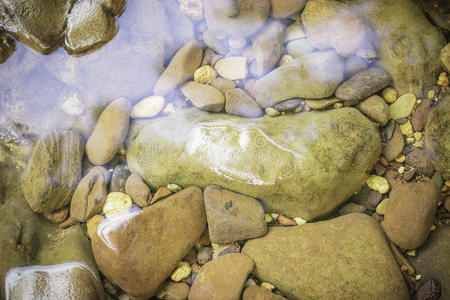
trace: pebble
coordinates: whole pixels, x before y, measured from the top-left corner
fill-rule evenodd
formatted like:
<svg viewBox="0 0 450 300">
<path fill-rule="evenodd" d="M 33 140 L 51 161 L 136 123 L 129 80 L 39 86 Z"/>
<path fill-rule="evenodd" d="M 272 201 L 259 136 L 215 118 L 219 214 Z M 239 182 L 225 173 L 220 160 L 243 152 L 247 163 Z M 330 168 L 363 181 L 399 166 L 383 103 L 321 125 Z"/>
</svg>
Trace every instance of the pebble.
<svg viewBox="0 0 450 300">
<path fill-rule="evenodd" d="M 400 166 L 398 169 L 398 173 L 401 174 L 403 174 L 405 170 L 405 167 L 404 166 Z"/>
<path fill-rule="evenodd" d="M 413 135 L 413 129 L 410 121 L 409 120 L 405 123 L 400 125 L 400 129 L 403 135 L 408 136 L 409 136 Z"/>
<path fill-rule="evenodd" d="M 441 72 L 443 73 L 440 73 L 437 83 L 440 86 L 445 88 L 446 87 L 449 85 L 449 80 L 446 72 Z"/>
<path fill-rule="evenodd" d="M 343 107 L 343 103 L 341 102 L 337 102 L 333 104 L 333 108 L 336 109 L 342 108 Z"/>
<path fill-rule="evenodd" d="M 385 135 L 388 141 L 389 140 L 390 140 L 394 131 L 395 127 L 395 122 L 392 120 L 390 120 L 387 124 L 385 128 Z"/>
<path fill-rule="evenodd" d="M 402 154 L 400 155 L 399 156 L 395 158 L 395 161 L 399 163 L 402 163 L 406 160 L 406 156 Z"/>
<path fill-rule="evenodd" d="M 197 257 L 197 261 L 199 265 L 203 265 L 212 259 L 213 255 L 213 252 L 211 248 L 209 247 L 204 247 L 198 252 Z"/>
<path fill-rule="evenodd" d="M 153 89 L 154 94 L 162 96 L 170 92 L 183 83 L 193 77 L 194 72 L 201 65 L 203 51 L 202 50 L 202 46 L 196 41 L 191 41 L 182 47 L 174 56 L 171 60 L 166 69 L 165 69 L 156 83 Z"/>
<path fill-rule="evenodd" d="M 222 77 L 229 80 L 236 80 L 245 79 L 247 75 L 247 65 L 245 57 L 233 56 L 235 57 L 228 57 L 221 59 L 216 63 L 214 67 L 218 74 Z"/>
<path fill-rule="evenodd" d="M 382 95 L 383 99 L 388 103 L 390 104 L 394 103 L 397 99 L 398 95 L 397 91 L 392 87 L 388 87 L 384 89 L 383 88 Z"/>
<path fill-rule="evenodd" d="M 124 163 L 115 166 L 114 169 L 110 182 L 110 192 L 120 192 L 125 193 L 125 188 L 126 182 L 130 174 L 131 174 L 129 170 L 127 165 Z"/>
<path fill-rule="evenodd" d="M 263 288 L 267 289 L 271 291 L 275 289 L 276 287 L 273 285 L 267 282 L 262 282 L 260 286 Z"/>
<path fill-rule="evenodd" d="M 187 299 L 189 291 L 189 285 L 183 282 L 174 282 L 166 281 L 163 286 L 156 296 L 157 299 L 172 300 L 182 300 Z M 133 299 L 135 299 L 134 296 Z"/>
<path fill-rule="evenodd" d="M 297 224 L 298 225 L 306 224 L 307 222 L 308 221 L 299 217 L 296 217 L 292 219 L 294 219 L 294 220 Z"/>
<path fill-rule="evenodd" d="M 388 192 L 389 188 L 389 184 L 386 178 L 379 176 L 375 175 L 371 175 L 367 181 L 367 185 L 373 190 L 375 190 L 379 192 L 380 194 L 384 194 Z"/>
<path fill-rule="evenodd" d="M 290 99 L 285 101 L 277 103 L 277 104 L 272 107 L 280 112 L 286 112 L 293 111 L 299 107 L 300 107 L 302 100 L 300 99 Z"/>
<path fill-rule="evenodd" d="M 224 107 L 225 103 L 225 98 L 223 94 L 218 90 L 212 86 L 198 83 L 193 81 L 189 81 L 180 88 L 180 90 L 192 103 L 196 107 L 201 110 L 213 112 L 217 112 L 221 111 Z"/>
<path fill-rule="evenodd" d="M 280 111 L 279 111 L 276 109 L 272 107 L 267 107 L 266 109 L 265 107 L 265 112 L 268 116 L 273 117 L 280 115 Z"/>
<path fill-rule="evenodd" d="M 135 119 L 138 118 L 151 118 L 156 116 L 161 112 L 164 107 L 165 103 L 165 101 L 164 97 L 160 96 L 152 96 L 145 98 L 140 101 L 134 105 L 131 111 L 131 117 Z"/>
<path fill-rule="evenodd" d="M 60 223 L 66 220 L 67 217 L 69 213 L 69 209 L 68 207 L 64 207 L 51 212 L 44 212 L 43 214 L 46 219 L 54 223 Z"/>
<path fill-rule="evenodd" d="M 279 215 L 277 218 L 277 220 L 281 225 L 286 226 L 295 226 L 298 224 L 295 221 L 283 215 Z"/>
<path fill-rule="evenodd" d="M 411 144 L 415 142 L 415 141 L 414 137 L 408 137 L 405 139 L 406 143 L 407 144 Z"/>
<path fill-rule="evenodd" d="M 265 221 L 266 223 L 270 223 L 274 221 L 272 220 L 274 220 L 270 214 L 265 213 L 264 216 Z"/>
<path fill-rule="evenodd" d="M 433 90 L 429 90 L 427 93 L 427 98 L 430 99 L 434 99 L 435 95 L 435 91 Z"/>
<path fill-rule="evenodd" d="M 306 37 L 306 35 L 300 24 L 296 22 L 294 22 L 294 23 L 288 26 L 285 31 L 284 42 L 285 43 L 286 43 L 293 40 L 301 39 L 305 39 Z"/>
<path fill-rule="evenodd" d="M 407 93 L 399 97 L 394 103 L 390 105 L 389 110 L 389 118 L 395 120 L 403 118 L 406 118 L 410 116 L 416 103 L 416 99 L 415 95 L 411 93 Z"/>
<path fill-rule="evenodd" d="M 378 123 L 382 126 L 385 126 L 389 120 L 389 108 L 385 101 L 380 96 L 374 95 L 361 102 L 356 106 L 360 111 L 370 119 Z"/>
<path fill-rule="evenodd" d="M 187 277 L 190 275 L 192 270 L 190 265 L 189 263 L 185 261 L 180 261 L 174 271 L 171 273 L 170 277 L 172 281 L 178 282 Z"/>
<path fill-rule="evenodd" d="M 414 132 L 414 138 L 416 141 L 420 141 L 422 138 L 423 134 L 420 132 Z"/>
<path fill-rule="evenodd" d="M 407 171 L 406 171 L 403 177 L 406 181 L 409 181 L 413 179 L 416 174 L 416 169 L 411 169 Z"/>
<path fill-rule="evenodd" d="M 376 213 L 379 215 L 383 216 L 385 214 L 387 205 L 388 205 L 389 201 L 389 199 L 385 199 L 383 200 L 377 205 L 376 209 Z"/>
<path fill-rule="evenodd" d="M 203 84 L 209 84 L 217 77 L 217 73 L 216 72 L 211 66 L 207 65 L 204 65 L 195 70 L 194 75 L 194 81 Z"/>
<path fill-rule="evenodd" d="M 225 111 L 230 114 L 235 115 L 242 117 L 249 118 L 257 118 L 263 116 L 263 112 L 261 108 L 251 96 L 243 90 L 239 88 L 231 89 L 226 91 L 225 96 L 226 101 L 225 106 Z"/>
<path fill-rule="evenodd" d="M 279 61 L 278 65 L 281 66 L 285 64 L 293 61 L 294 59 L 295 58 L 290 55 L 286 54 L 287 55 L 283 55 Z"/>
<path fill-rule="evenodd" d="M 87 231 L 90 238 L 92 239 L 93 237 L 96 233 L 98 225 L 104 220 L 104 217 L 101 215 L 95 215 L 87 221 Z"/>
<path fill-rule="evenodd" d="M 182 190 L 183 188 L 180 186 L 176 184 L 171 183 L 166 186 L 172 193 L 176 193 Z"/>
<path fill-rule="evenodd" d="M 148 185 L 143 181 L 141 177 L 138 173 L 134 172 L 128 178 L 125 185 L 125 190 L 135 204 L 141 207 L 145 207 L 149 205 L 149 201 L 151 196 L 151 191 Z"/>
<path fill-rule="evenodd" d="M 313 100 L 315 99 L 309 100 L 305 100 L 305 103 L 310 107 L 313 109 L 318 110 L 324 109 L 342 100 L 339 99 L 334 97 L 332 97 L 327 99 Z"/>
<path fill-rule="evenodd" d="M 383 150 L 383 156 L 389 161 L 391 161 L 397 157 L 402 153 L 404 146 L 404 140 L 401 131 L 400 127 L 397 125 L 395 125 L 395 129 L 391 139 L 387 142 Z"/>
<path fill-rule="evenodd" d="M 172 194 L 172 191 L 166 187 L 160 187 L 156 192 L 150 202 L 150 204 L 156 203 L 158 201 Z"/>
<path fill-rule="evenodd" d="M 121 192 L 112 192 L 107 195 L 105 203 L 103 207 L 103 212 L 107 218 L 110 218 L 121 212 L 128 210 L 132 207 L 132 204 L 131 197 Z"/>
<path fill-rule="evenodd" d="M 411 118 L 411 122 L 413 127 L 415 131 L 422 131 L 425 127 L 431 108 L 432 100 L 429 99 L 425 99 L 421 104 L 417 106 Z"/>
<path fill-rule="evenodd" d="M 375 191 L 371 191 L 368 197 L 368 201 L 369 205 L 373 208 L 376 208 L 382 200 L 383 196 L 379 192 Z"/>
<path fill-rule="evenodd" d="M 418 148 L 409 153 L 406 157 L 406 163 L 411 166 L 428 176 L 432 176 L 434 171 L 433 161 L 429 158 L 425 151 L 426 150 L 418 149 Z"/>
<path fill-rule="evenodd" d="M 129 123 L 129 116 L 131 108 L 131 102 L 125 98 L 121 97 L 114 100 L 103 110 L 97 122 L 95 129 L 91 134 L 86 144 L 86 154 L 90 162 L 96 165 L 103 165 L 109 162 L 117 153 L 125 140 L 128 133 Z"/>
</svg>

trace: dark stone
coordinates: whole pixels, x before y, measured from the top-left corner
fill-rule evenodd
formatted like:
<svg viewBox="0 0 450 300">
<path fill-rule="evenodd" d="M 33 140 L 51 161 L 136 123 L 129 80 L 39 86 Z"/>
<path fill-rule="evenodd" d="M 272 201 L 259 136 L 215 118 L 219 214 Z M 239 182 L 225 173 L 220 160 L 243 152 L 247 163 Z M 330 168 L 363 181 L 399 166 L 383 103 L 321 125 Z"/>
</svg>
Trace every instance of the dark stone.
<svg viewBox="0 0 450 300">
<path fill-rule="evenodd" d="M 413 127 L 414 131 L 422 131 L 424 128 L 427 121 L 428 115 L 431 109 L 432 100 L 430 99 L 424 99 L 421 104 L 417 107 L 414 113 L 411 118 L 411 123 Z"/>
<path fill-rule="evenodd" d="M 411 166 L 415 168 L 427 176 L 430 177 L 432 176 L 434 172 L 434 168 L 432 160 L 429 158 L 424 150 L 418 148 L 409 153 L 406 157 L 406 163 Z"/>
<path fill-rule="evenodd" d="M 0 64 L 4 63 L 13 53 L 15 50 L 15 41 L 13 38 L 6 34 L 0 31 Z"/>
<path fill-rule="evenodd" d="M 110 192 L 120 192 L 125 193 L 126 189 L 125 190 L 126 180 L 127 180 L 131 173 L 126 165 L 127 164 L 120 164 L 115 167 L 111 178 L 110 185 Z"/>
<path fill-rule="evenodd" d="M 274 105 L 274 108 L 279 111 L 282 112 L 294 111 L 295 109 L 301 105 L 302 99 L 292 99 L 281 102 L 280 102 Z"/>
</svg>

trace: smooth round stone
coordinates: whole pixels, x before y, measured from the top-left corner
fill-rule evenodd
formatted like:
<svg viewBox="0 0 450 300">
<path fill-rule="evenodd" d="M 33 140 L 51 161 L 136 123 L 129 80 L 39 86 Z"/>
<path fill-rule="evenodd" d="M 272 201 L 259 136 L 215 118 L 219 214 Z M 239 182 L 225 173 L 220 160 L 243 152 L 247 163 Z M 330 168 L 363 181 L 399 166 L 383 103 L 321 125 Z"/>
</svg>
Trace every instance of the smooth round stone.
<svg viewBox="0 0 450 300">
<path fill-rule="evenodd" d="M 262 110 L 255 100 L 243 90 L 239 88 L 229 89 L 225 94 L 226 103 L 225 105 L 225 109 L 227 113 L 247 118 L 257 118 L 262 116 L 263 114 Z"/>
<path fill-rule="evenodd" d="M 376 209 L 376 213 L 381 216 L 385 214 L 387 205 L 388 205 L 389 201 L 389 199 L 385 199 L 383 200 L 377 205 Z"/>
<path fill-rule="evenodd" d="M 228 57 L 221 59 L 216 63 L 214 67 L 218 74 L 222 77 L 229 80 L 234 80 L 245 79 L 247 75 L 247 66 L 245 57 L 240 57 L 234 56 L 236 57 Z"/>
<path fill-rule="evenodd" d="M 132 206 L 132 204 L 131 197 L 124 193 L 120 192 L 112 192 L 107 195 L 105 204 L 104 204 L 103 208 L 103 212 L 105 216 L 109 218 L 123 211 L 129 210 Z"/>
<path fill-rule="evenodd" d="M 399 97 L 394 103 L 390 105 L 389 110 L 389 118 L 395 120 L 396 120 L 409 117 L 416 103 L 416 99 L 415 95 L 411 93 L 407 93 Z"/>
<path fill-rule="evenodd" d="M 274 108 L 280 112 L 294 111 L 295 109 L 301 105 L 302 100 L 300 99 L 290 99 L 276 104 L 275 106 L 274 104 Z"/>
<path fill-rule="evenodd" d="M 194 81 L 200 83 L 205 84 L 209 84 L 216 78 L 217 74 L 215 70 L 210 66 L 208 65 L 204 65 L 197 69 L 194 73 Z"/>
<path fill-rule="evenodd" d="M 154 117 L 160 113 L 164 107 L 165 103 L 165 101 L 164 97 L 154 95 L 156 96 L 152 96 L 145 98 L 134 105 L 131 111 L 131 117 L 134 118 L 149 118 Z"/>
<path fill-rule="evenodd" d="M 388 87 L 384 89 L 383 88 L 382 95 L 383 99 L 388 103 L 392 104 L 393 103 L 397 100 L 398 95 L 397 91 L 393 88 L 392 87 Z"/>
<path fill-rule="evenodd" d="M 372 189 L 377 191 L 382 194 L 384 194 L 388 192 L 389 188 L 389 184 L 386 178 L 379 176 L 375 175 L 371 175 L 367 181 L 367 185 Z"/>
<path fill-rule="evenodd" d="M 225 98 L 223 94 L 218 90 L 212 86 L 208 85 L 201 84 L 193 81 L 189 81 L 180 88 L 180 91 L 191 101 L 193 105 L 199 109 L 212 112 L 216 112 L 221 111 L 224 107 L 225 102 Z"/>
<path fill-rule="evenodd" d="M 386 125 L 389 120 L 388 116 L 389 108 L 384 99 L 376 95 L 374 95 L 358 104 L 357 108 L 370 119 L 378 123 L 382 126 Z"/>
<path fill-rule="evenodd" d="M 395 128 L 391 138 L 386 144 L 383 151 L 383 155 L 388 161 L 392 161 L 402 153 L 404 146 L 404 140 L 399 126 L 394 124 Z"/>
</svg>

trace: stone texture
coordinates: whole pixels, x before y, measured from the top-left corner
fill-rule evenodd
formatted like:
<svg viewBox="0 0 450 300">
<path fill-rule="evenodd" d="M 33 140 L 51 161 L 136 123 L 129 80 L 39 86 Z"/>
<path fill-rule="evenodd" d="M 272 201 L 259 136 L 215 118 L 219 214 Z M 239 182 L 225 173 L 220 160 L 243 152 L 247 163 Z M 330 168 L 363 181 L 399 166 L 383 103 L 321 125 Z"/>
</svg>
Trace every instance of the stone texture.
<svg viewBox="0 0 450 300">
<path fill-rule="evenodd" d="M 184 95 L 187 98 L 191 101 L 193 105 L 199 109 L 212 112 L 216 112 L 220 111 L 224 108 L 225 102 L 225 98 L 223 94 L 218 90 L 212 86 L 198 83 L 193 81 L 189 81 L 180 88 L 180 90 Z"/>
<path fill-rule="evenodd" d="M 164 95 L 172 91 L 179 85 L 192 78 L 195 71 L 201 64 L 202 56 L 202 47 L 198 42 L 194 40 L 183 46 L 175 55 L 154 86 L 153 91 L 155 95 Z"/>
<path fill-rule="evenodd" d="M 204 197 L 210 240 L 214 243 L 219 244 L 223 244 L 260 237 L 266 233 L 267 229 L 267 225 L 264 219 L 264 211 L 262 205 L 258 200 L 248 196 L 230 191 L 216 186 L 207 186 L 204 191 Z"/>
<path fill-rule="evenodd" d="M 72 197 L 70 204 L 70 216 L 80 222 L 85 222 L 96 214 L 101 212 L 107 196 L 107 187 L 110 177 L 109 172 L 104 168 L 100 166 L 96 166 L 90 170 L 88 174 L 81 179 Z"/>
<path fill-rule="evenodd" d="M 449 43 L 441 50 L 440 54 L 440 58 L 441 64 L 447 72 L 450 72 L 450 43 Z"/>
<path fill-rule="evenodd" d="M 432 108 L 428 118 L 425 130 L 425 147 L 427 154 L 431 157 L 436 168 L 446 180 L 450 180 L 450 107 L 450 96 L 445 97 L 441 103 Z"/>
<path fill-rule="evenodd" d="M 287 299 L 279 295 L 273 293 L 269 290 L 265 288 L 254 286 L 246 288 L 243 294 L 243 300 L 284 300 Z"/>
<path fill-rule="evenodd" d="M 390 194 L 388 204 L 384 216 L 383 228 L 390 240 L 400 247 L 406 249 L 413 249 L 417 248 L 423 244 L 427 238 L 430 232 L 430 228 L 433 222 L 440 196 L 439 190 L 433 183 L 408 183 L 399 185 L 393 188 Z"/>
<path fill-rule="evenodd" d="M 288 42 L 286 45 L 286 52 L 294 58 L 298 58 L 303 59 L 311 53 L 315 52 L 315 49 L 307 39 L 299 39 Z"/>
<path fill-rule="evenodd" d="M 411 93 L 407 93 L 399 97 L 394 103 L 389 106 L 389 118 L 395 120 L 401 119 L 404 118 L 408 118 L 411 114 L 416 103 L 416 99 L 415 95 Z"/>
<path fill-rule="evenodd" d="M 151 199 L 151 189 L 147 186 L 138 173 L 132 173 L 128 178 L 126 182 L 125 189 L 126 193 L 132 198 L 133 203 L 134 203 L 141 207 L 147 207 Z"/>
<path fill-rule="evenodd" d="M 350 214 L 330 220 L 291 227 L 269 227 L 269 232 L 264 237 L 248 241 L 242 251 L 254 259 L 255 267 L 253 274 L 261 280 L 272 283 L 289 299 L 318 299 L 331 297 L 339 299 L 354 298 L 380 299 L 384 298 L 395 299 L 409 299 L 408 292 L 399 269 L 386 242 L 383 232 L 377 223 L 367 215 L 359 214 Z"/>
<path fill-rule="evenodd" d="M 114 100 L 103 110 L 97 122 L 95 129 L 91 134 L 86 144 L 86 154 L 90 162 L 96 165 L 103 165 L 109 162 L 116 154 L 127 136 L 129 124 L 129 116 L 131 108 L 131 102 L 125 98 L 121 97 Z"/>
<path fill-rule="evenodd" d="M 355 75 L 340 85 L 336 90 L 335 94 L 337 98 L 348 101 L 354 101 L 361 100 L 368 97 L 389 85 L 392 79 L 390 75 L 385 71 L 379 68 L 371 67 Z"/>
<path fill-rule="evenodd" d="M 119 286 L 130 295 L 148 298 L 156 294 L 160 286 L 181 260 L 189 251 L 204 231 L 206 222 L 206 217 L 204 209 L 202 191 L 198 187 L 192 186 L 164 200 L 142 210 L 100 224 L 97 231 L 92 240 L 92 247 L 97 264 L 104 275 L 111 281 Z"/>
<path fill-rule="evenodd" d="M 344 65 L 344 71 L 345 79 L 351 78 L 353 76 L 361 72 L 367 68 L 368 66 L 367 60 L 364 59 L 356 55 L 349 56 L 351 57 L 346 58 Z"/>
<path fill-rule="evenodd" d="M 450 30 L 450 4 L 445 0 L 419 0 L 418 2 L 424 10 L 437 25 L 445 29 Z"/>
<path fill-rule="evenodd" d="M 124 162 L 123 164 L 119 164 L 114 167 L 114 170 L 111 177 L 110 186 L 110 192 L 120 192 L 125 193 L 126 187 L 126 182 L 131 173 L 130 172 L 126 164 Z"/>
<path fill-rule="evenodd" d="M 274 105 L 274 108 L 280 112 L 288 112 L 293 111 L 301 105 L 302 100 L 300 99 L 290 99 L 285 101 L 277 103 L 278 104 Z"/>
<path fill-rule="evenodd" d="M 376 95 L 374 95 L 361 102 L 357 106 L 357 108 L 370 119 L 378 123 L 382 126 L 385 126 L 389 120 L 388 116 L 389 108 L 384 99 Z"/>
<path fill-rule="evenodd" d="M 15 46 L 15 40 L 11 37 L 3 32 L 0 32 L 0 64 L 4 63 L 14 52 L 16 47 Z"/>
<path fill-rule="evenodd" d="M 211 83 L 211 85 L 217 89 L 224 94 L 225 94 L 227 90 L 236 88 L 236 85 L 234 81 L 225 79 L 223 78 L 215 78 Z"/>
<path fill-rule="evenodd" d="M 371 47 L 369 39 L 371 33 L 368 27 L 363 20 L 348 7 L 340 2 L 331 0 L 313 0 L 308 1 L 302 14 L 302 22 L 307 34 L 308 39 L 314 47 L 322 50 L 333 47 L 341 56 L 348 57 L 355 53 L 359 50 Z"/>
<path fill-rule="evenodd" d="M 260 199 L 266 209 L 280 211 L 289 216 L 298 216 L 308 220 L 330 212 L 333 208 L 342 203 L 362 186 L 367 178 L 368 173 L 381 151 L 380 138 L 374 124 L 353 108 L 342 108 L 337 110 L 280 116 L 276 118 L 267 117 L 251 120 L 234 117 L 222 114 L 207 114 L 194 109 L 180 111 L 167 117 L 144 122 L 138 127 L 132 128 L 127 153 L 127 161 L 131 171 L 139 173 L 152 189 L 164 186 L 169 182 L 174 182 L 182 186 L 187 186 L 194 183 L 202 187 L 213 184 Z M 328 182 L 326 189 L 322 182 Z"/>
<path fill-rule="evenodd" d="M 253 269 L 254 263 L 252 259 L 246 255 L 235 253 L 222 256 L 207 263 L 200 269 L 192 286 L 189 293 L 189 300 L 201 300 L 205 299 L 218 300 L 239 300 L 246 279 Z"/>
<path fill-rule="evenodd" d="M 424 99 L 416 108 L 411 118 L 411 123 L 414 129 L 414 131 L 422 131 L 425 127 L 429 113 L 431 109 L 432 100 L 430 99 Z"/>
<path fill-rule="evenodd" d="M 38 140 L 34 148 L 22 177 L 22 188 L 25 198 L 32 209 L 36 212 L 50 212 L 63 207 L 69 203 L 76 187 L 81 178 L 82 171 L 81 167 L 84 145 L 83 137 L 75 131 L 52 131 Z"/>
<path fill-rule="evenodd" d="M 225 111 L 230 114 L 247 118 L 255 118 L 262 117 L 264 113 L 261 108 L 251 96 L 243 90 L 239 88 L 233 89 L 228 89 L 225 94 L 226 103 L 225 104 Z"/>
<path fill-rule="evenodd" d="M 434 170 L 433 162 L 430 158 L 426 153 L 425 150 L 419 149 L 421 148 L 416 148 L 416 149 L 406 155 L 406 163 L 411 166 L 415 168 L 426 175 L 427 176 L 431 177 L 433 175 L 435 168 Z"/>
<path fill-rule="evenodd" d="M 335 97 L 330 97 L 332 98 L 322 99 L 318 100 L 310 99 L 305 100 L 306 105 L 307 105 L 313 109 L 319 110 L 324 109 L 334 104 L 334 103 L 341 102 L 341 100 Z"/>
<path fill-rule="evenodd" d="M 271 16 L 276 19 L 283 19 L 288 17 L 296 13 L 300 12 L 303 8 L 305 6 L 306 0 L 271 0 Z"/>
<path fill-rule="evenodd" d="M 158 299 L 177 300 L 183 300 L 187 299 L 189 291 L 189 285 L 183 282 L 165 282 L 157 297 Z M 161 295 L 163 297 L 158 297 Z"/>
<path fill-rule="evenodd" d="M 328 97 L 332 95 L 339 84 L 343 79 L 343 59 L 333 51 L 325 51 L 312 53 L 303 59 L 297 59 L 280 66 L 257 81 L 255 87 L 255 96 L 257 103 L 264 107 L 270 106 L 287 99 L 300 97 L 301 98 L 319 99 Z"/>
<path fill-rule="evenodd" d="M 397 124 L 395 124 L 395 128 L 391 138 L 386 144 L 383 150 L 383 155 L 388 161 L 392 161 L 402 153 L 404 146 L 404 140 L 400 128 Z"/>
</svg>

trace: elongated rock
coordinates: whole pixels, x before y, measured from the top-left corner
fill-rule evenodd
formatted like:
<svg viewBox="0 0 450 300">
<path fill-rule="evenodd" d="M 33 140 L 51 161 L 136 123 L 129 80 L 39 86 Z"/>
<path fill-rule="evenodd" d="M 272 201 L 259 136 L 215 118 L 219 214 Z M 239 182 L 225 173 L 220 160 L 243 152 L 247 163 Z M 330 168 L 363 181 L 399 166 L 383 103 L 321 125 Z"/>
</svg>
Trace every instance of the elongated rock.
<svg viewBox="0 0 450 300">
<path fill-rule="evenodd" d="M 374 124 L 353 108 L 343 108 L 338 110 L 281 116 L 276 118 L 267 117 L 250 120 L 222 114 L 209 114 L 193 109 L 181 111 L 164 118 L 144 122 L 142 131 L 137 127 L 131 129 L 133 133 L 128 143 L 127 160 L 130 170 L 139 173 L 154 191 L 170 182 L 185 186 L 195 184 L 203 187 L 213 184 L 260 199 L 267 210 L 282 212 L 289 216 L 298 216 L 308 220 L 329 212 L 359 189 L 368 177 L 367 173 L 375 162 L 381 150 L 380 139 Z"/>
<path fill-rule="evenodd" d="M 316 52 L 309 54 L 303 59 L 296 59 L 281 66 L 266 75 L 257 81 L 255 87 L 255 96 L 257 103 L 264 107 L 271 106 L 281 101 L 293 98 L 302 98 L 319 99 L 328 97 L 332 95 L 337 87 L 343 79 L 343 60 L 333 49 L 328 51 Z"/>
<path fill-rule="evenodd" d="M 255 268 L 253 274 L 263 281 L 272 283 L 289 299 L 326 299 L 331 297 L 337 299 L 383 299 L 404 300 L 409 298 L 407 289 L 400 271 L 392 255 L 380 226 L 368 216 L 363 214 L 349 214 L 332 220 L 291 227 L 269 227 L 269 232 L 264 237 L 248 241 L 241 252 L 248 255 L 255 260 Z"/>
<path fill-rule="evenodd" d="M 92 240 L 92 247 L 97 264 L 102 273 L 110 280 L 119 286 L 130 295 L 147 299 L 155 295 L 161 285 L 181 260 L 185 256 L 202 234 L 206 225 L 206 218 L 201 188 L 192 186 L 168 198 L 140 211 L 103 221 L 99 226 Z"/>
</svg>

